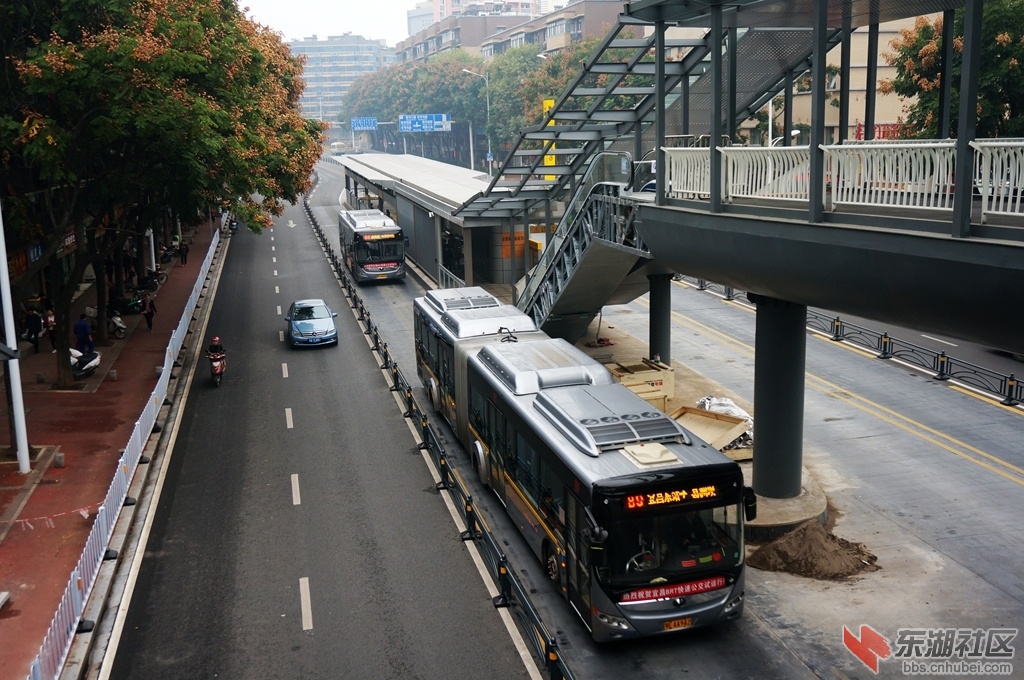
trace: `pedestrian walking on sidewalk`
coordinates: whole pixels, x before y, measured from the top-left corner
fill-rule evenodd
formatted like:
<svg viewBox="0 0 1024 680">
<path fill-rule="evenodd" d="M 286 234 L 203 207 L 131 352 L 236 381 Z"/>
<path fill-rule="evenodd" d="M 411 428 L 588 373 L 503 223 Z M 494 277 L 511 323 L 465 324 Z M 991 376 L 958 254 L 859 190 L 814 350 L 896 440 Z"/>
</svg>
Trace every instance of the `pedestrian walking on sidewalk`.
<svg viewBox="0 0 1024 680">
<path fill-rule="evenodd" d="M 75 324 L 73 329 L 77 342 L 77 350 L 85 355 L 94 351 L 94 345 L 92 335 L 92 329 L 88 320 L 87 315 L 83 313 Z"/>
<path fill-rule="evenodd" d="M 39 343 L 43 328 L 43 323 L 42 318 L 36 308 L 32 307 L 28 311 L 25 321 L 26 329 L 26 337 L 32 345 L 35 353 L 39 353 Z"/>
<path fill-rule="evenodd" d="M 188 255 L 189 251 L 189 247 L 187 243 L 182 240 L 178 249 L 179 251 L 181 266 L 185 267 L 187 263 Z"/>
<path fill-rule="evenodd" d="M 153 317 L 157 312 L 154 301 L 148 293 L 146 293 L 143 298 L 142 305 L 142 312 L 147 324 L 149 332 L 152 332 L 153 328 L 152 321 L 153 323 Z"/>
<path fill-rule="evenodd" d="M 57 348 L 56 347 L 56 320 L 54 311 L 52 309 L 48 309 L 45 314 L 43 324 L 45 330 L 51 343 L 52 353 L 56 353 Z"/>
</svg>

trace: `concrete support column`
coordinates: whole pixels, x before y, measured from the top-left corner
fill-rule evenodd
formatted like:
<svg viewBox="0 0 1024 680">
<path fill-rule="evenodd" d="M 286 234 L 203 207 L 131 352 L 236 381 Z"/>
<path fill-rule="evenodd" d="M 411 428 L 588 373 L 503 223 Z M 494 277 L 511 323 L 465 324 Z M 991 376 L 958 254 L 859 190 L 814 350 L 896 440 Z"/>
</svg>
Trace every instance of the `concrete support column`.
<svg viewBox="0 0 1024 680">
<path fill-rule="evenodd" d="M 753 465 L 753 488 L 758 495 L 771 498 L 794 498 L 801 492 L 806 339 L 806 306 L 751 294 L 749 299 L 757 305 L 756 324 L 754 393 L 754 431 L 755 453 Z"/>
<path fill-rule="evenodd" d="M 463 247 L 464 269 L 464 279 L 468 287 L 474 285 L 473 266 L 473 230 L 469 228 L 463 227 Z"/>
<path fill-rule="evenodd" d="M 650 319 L 649 358 L 667 364 L 671 365 L 671 290 L 672 274 L 657 274 L 648 276 L 650 283 Z"/>
</svg>

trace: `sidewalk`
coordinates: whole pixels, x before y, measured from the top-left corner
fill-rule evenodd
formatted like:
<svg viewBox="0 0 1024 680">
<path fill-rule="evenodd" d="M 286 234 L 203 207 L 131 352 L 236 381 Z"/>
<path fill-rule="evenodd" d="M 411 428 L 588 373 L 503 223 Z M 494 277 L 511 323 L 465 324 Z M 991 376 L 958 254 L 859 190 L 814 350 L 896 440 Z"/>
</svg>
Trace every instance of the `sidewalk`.
<svg viewBox="0 0 1024 680">
<path fill-rule="evenodd" d="M 211 228 L 203 225 L 195 231 L 189 266 L 182 268 L 178 259 L 167 265 L 168 279 L 154 295 L 158 311 L 150 334 L 140 314 L 123 316 L 128 329 L 127 337 L 96 348 L 102 355 L 100 368 L 71 391 L 55 390 L 57 359 L 44 336 L 37 355 L 27 342 L 22 342 L 20 367 L 32 472 L 21 476 L 7 426 L 0 435 L 0 641 L 0 680 L 24 679 L 45 637 L 70 576 L 81 555 L 97 508 L 105 497 L 122 451 L 157 382 L 156 367 L 162 365 L 170 334 L 178 324 L 212 240 Z M 73 319 L 95 303 L 95 291 L 90 287 L 72 306 Z M 9 422 L 7 399 L 0 402 L 0 420 Z M 54 464 L 62 455 L 64 468 Z"/>
</svg>

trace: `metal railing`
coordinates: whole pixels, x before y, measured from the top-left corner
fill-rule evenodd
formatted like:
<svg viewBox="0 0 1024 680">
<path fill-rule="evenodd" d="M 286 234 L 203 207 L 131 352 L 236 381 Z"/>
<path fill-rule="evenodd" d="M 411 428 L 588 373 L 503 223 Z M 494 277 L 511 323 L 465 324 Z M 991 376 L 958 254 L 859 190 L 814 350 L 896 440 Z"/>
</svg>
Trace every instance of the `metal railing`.
<svg viewBox="0 0 1024 680">
<path fill-rule="evenodd" d="M 529 593 L 516 575 L 498 541 L 478 516 L 472 496 L 458 471 L 454 466 L 429 416 L 421 408 L 413 393 L 413 388 L 394 359 L 363 301 L 357 294 L 357 286 L 351 279 L 304 197 L 303 203 L 307 217 L 329 261 L 341 283 L 348 303 L 357 313 L 357 320 L 370 338 L 373 350 L 381 359 L 380 369 L 387 373 L 390 390 L 401 395 L 405 410 L 402 415 L 419 425 L 419 449 L 428 452 L 441 480 L 436 486 L 439 491 L 449 492 L 467 528 L 459 535 L 463 541 L 474 541 L 500 594 L 491 601 L 495 607 L 507 608 L 523 633 L 523 637 L 550 680 L 574 680 L 574 676 L 560 655 L 556 639 L 544 623 L 530 600 Z"/>
<path fill-rule="evenodd" d="M 692 147 L 676 148 L 664 147 L 666 171 L 666 197 L 678 199 L 693 199 L 710 197 L 710 178 L 711 152 L 708 148 Z"/>
<path fill-rule="evenodd" d="M 126 444 L 105 497 L 98 510 L 81 556 L 71 574 L 50 626 L 37 655 L 30 665 L 28 679 L 33 680 L 52 680 L 59 677 L 77 632 L 91 632 L 96 622 L 83 619 L 83 613 L 91 595 L 103 561 L 117 557 L 109 549 L 111 537 L 122 509 L 136 503 L 127 494 L 139 465 L 150 461 L 141 454 L 152 432 L 158 431 L 157 418 L 166 397 L 176 359 L 182 347 L 219 243 L 220 233 L 215 231 L 212 242 L 184 311 L 166 349 L 160 376 Z"/>
<path fill-rule="evenodd" d="M 830 210 L 855 206 L 912 208 L 951 212 L 953 208 L 956 144 L 954 140 L 849 140 L 837 145 L 823 145 Z M 808 147 L 752 147 L 722 146 L 715 149 L 723 158 L 723 201 L 741 198 L 763 200 L 810 200 L 809 174 L 810 152 Z M 974 187 L 982 199 L 982 223 L 992 215 L 1024 216 L 1024 139 L 987 139 L 973 141 L 975 174 Z M 670 199 L 707 199 L 710 195 L 710 151 L 706 148 L 666 148 L 666 197 Z"/>
<path fill-rule="evenodd" d="M 809 200 L 809 173 L 810 151 L 808 146 L 775 147 L 752 147 L 730 146 L 717 148 L 723 157 L 728 184 L 725 189 L 728 198 L 751 198 L 775 200 Z"/>
<path fill-rule="evenodd" d="M 969 143 L 975 150 L 975 185 L 982 198 L 981 221 L 986 222 L 989 214 L 999 214 L 1020 215 L 1024 214 L 1024 139 L 1008 139 L 1006 140 L 976 140 Z"/>
<path fill-rule="evenodd" d="M 951 379 L 1001 399 L 1000 404 L 1013 406 L 1024 403 L 1024 385 L 1012 374 L 1004 374 L 891 336 L 885 332 L 879 332 L 812 309 L 807 309 L 807 327 L 830 336 L 832 340 L 846 342 L 876 352 L 879 359 L 897 359 L 917 366 L 932 373 L 934 379 L 942 381 Z M 685 275 L 676 275 L 676 280 L 686 281 L 701 290 L 716 292 L 731 300 L 746 296 L 745 292 Z"/>
<path fill-rule="evenodd" d="M 956 154 L 955 142 L 951 140 L 917 140 L 910 142 L 898 142 L 863 144 L 846 144 L 822 146 L 829 163 L 832 183 L 832 210 L 841 205 L 916 208 L 953 211 L 953 184 Z"/>
</svg>

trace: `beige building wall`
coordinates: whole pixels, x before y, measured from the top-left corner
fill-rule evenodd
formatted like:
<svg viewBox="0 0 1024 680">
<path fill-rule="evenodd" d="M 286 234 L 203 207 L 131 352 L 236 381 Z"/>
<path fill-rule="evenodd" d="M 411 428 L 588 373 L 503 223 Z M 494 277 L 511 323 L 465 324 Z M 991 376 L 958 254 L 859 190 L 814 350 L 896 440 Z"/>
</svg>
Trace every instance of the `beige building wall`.
<svg viewBox="0 0 1024 680">
<path fill-rule="evenodd" d="M 850 89 L 849 124 L 847 139 L 856 139 L 857 124 L 864 121 L 865 115 L 868 45 L 868 28 L 855 30 L 851 37 L 851 63 L 849 67 Z M 879 82 L 894 77 L 896 73 L 895 68 L 889 66 L 881 54 L 892 51 L 890 43 L 902 29 L 914 28 L 915 17 L 879 25 L 879 53 L 877 75 Z M 903 118 L 906 102 L 896 95 L 876 93 L 875 114 L 875 126 L 887 126 L 896 124 Z M 811 92 L 793 94 L 793 123 L 810 125 Z M 825 108 L 825 122 L 832 141 L 838 138 L 837 129 L 839 125 L 839 107 L 833 106 L 830 99 Z M 837 46 L 828 55 L 827 65 L 841 65 L 841 47 Z M 781 129 L 784 121 L 782 109 L 776 109 L 776 129 Z M 834 100 L 838 100 L 840 83 L 837 79 L 829 90 L 834 96 Z M 877 88 L 877 83 L 872 83 L 873 87 Z"/>
</svg>

